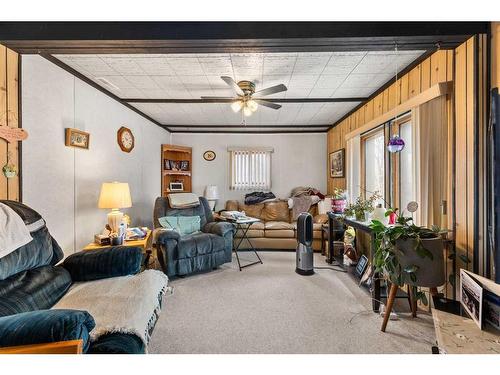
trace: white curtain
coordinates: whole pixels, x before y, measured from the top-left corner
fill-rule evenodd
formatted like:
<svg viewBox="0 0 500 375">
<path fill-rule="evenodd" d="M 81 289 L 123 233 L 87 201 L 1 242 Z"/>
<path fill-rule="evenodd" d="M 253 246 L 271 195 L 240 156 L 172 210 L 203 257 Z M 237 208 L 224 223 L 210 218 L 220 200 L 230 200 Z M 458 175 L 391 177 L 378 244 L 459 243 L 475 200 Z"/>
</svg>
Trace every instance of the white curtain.
<svg viewBox="0 0 500 375">
<path fill-rule="evenodd" d="M 448 140 L 447 117 L 446 98 L 442 96 L 421 105 L 414 113 L 414 134 L 416 157 L 416 195 L 419 206 L 416 217 L 417 224 L 428 227 L 435 225 L 446 227 L 446 219 L 442 214 L 442 203 L 448 199 L 447 183 L 448 175 Z"/>
<path fill-rule="evenodd" d="M 243 190 L 252 189 L 267 190 L 271 189 L 271 149 L 238 149 L 230 148 L 231 178 L 230 188 L 236 190 Z"/>
<path fill-rule="evenodd" d="M 355 201 L 361 192 L 360 186 L 361 182 L 361 143 L 360 136 L 358 135 L 347 140 L 346 151 L 346 164 L 347 168 L 346 175 L 347 184 L 348 200 L 351 202 Z"/>
</svg>

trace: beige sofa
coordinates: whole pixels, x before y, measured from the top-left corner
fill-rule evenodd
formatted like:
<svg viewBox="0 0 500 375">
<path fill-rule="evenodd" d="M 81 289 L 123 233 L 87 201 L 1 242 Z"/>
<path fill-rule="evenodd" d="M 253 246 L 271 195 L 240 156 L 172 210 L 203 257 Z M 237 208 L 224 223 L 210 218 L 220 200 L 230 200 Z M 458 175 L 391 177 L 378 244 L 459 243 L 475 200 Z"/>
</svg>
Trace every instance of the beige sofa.
<svg viewBox="0 0 500 375">
<path fill-rule="evenodd" d="M 297 245 L 296 237 L 297 231 L 296 222 L 292 222 L 292 213 L 288 206 L 288 202 L 283 200 L 250 205 L 246 205 L 242 202 L 234 200 L 230 200 L 226 202 L 225 210 L 238 211 L 243 211 L 249 216 L 261 219 L 261 222 L 252 224 L 247 234 L 253 246 L 257 249 L 295 249 Z M 313 205 L 309 211 L 313 217 L 313 249 L 317 251 L 321 250 L 321 226 L 328 220 L 326 215 L 317 215 L 317 205 Z M 250 244 L 245 239 L 239 248 L 249 248 Z M 240 230 L 235 235 L 235 242 L 238 243 L 242 235 Z"/>
</svg>

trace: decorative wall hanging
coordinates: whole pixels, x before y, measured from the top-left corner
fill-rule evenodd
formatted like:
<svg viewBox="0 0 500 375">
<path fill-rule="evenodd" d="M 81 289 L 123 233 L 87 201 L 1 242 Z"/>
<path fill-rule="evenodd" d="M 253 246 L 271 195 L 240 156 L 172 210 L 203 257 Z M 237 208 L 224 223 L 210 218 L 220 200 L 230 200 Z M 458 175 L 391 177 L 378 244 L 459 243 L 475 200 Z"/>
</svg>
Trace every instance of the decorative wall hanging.
<svg viewBox="0 0 500 375">
<path fill-rule="evenodd" d="M 7 126 L 8 121 L 9 123 L 9 114 L 10 114 L 14 123 L 18 123 L 17 119 L 17 115 L 13 112 L 9 110 L 9 111 L 3 113 L 0 117 L 0 138 L 4 139 L 9 143 L 16 141 L 22 141 L 28 138 L 28 132 L 21 128 Z"/>
<path fill-rule="evenodd" d="M 65 145 L 71 147 L 81 148 L 85 149 L 89 149 L 90 134 L 86 132 L 77 129 L 69 128 L 65 128 Z"/>
<path fill-rule="evenodd" d="M 329 157 L 330 177 L 333 178 L 343 178 L 345 174 L 344 172 L 345 166 L 345 149 L 343 148 L 330 153 Z"/>
<path fill-rule="evenodd" d="M 11 162 L 12 154 L 13 153 L 9 152 L 7 154 L 7 164 L 4 165 L 2 169 L 3 175 L 7 178 L 12 178 L 16 177 L 18 172 L 17 167 L 16 165 Z"/>
<path fill-rule="evenodd" d="M 125 127 L 122 127 L 118 130 L 117 135 L 117 140 L 121 150 L 128 153 L 131 152 L 135 145 L 135 139 L 130 129 Z"/>
<path fill-rule="evenodd" d="M 392 153 L 396 153 L 401 151 L 405 148 L 405 143 L 403 139 L 398 135 L 394 135 L 392 136 L 391 136 L 387 145 L 387 150 Z"/>
<path fill-rule="evenodd" d="M 204 152 L 203 157 L 206 161 L 213 161 L 216 157 L 216 153 L 213 151 L 209 150 Z"/>
</svg>

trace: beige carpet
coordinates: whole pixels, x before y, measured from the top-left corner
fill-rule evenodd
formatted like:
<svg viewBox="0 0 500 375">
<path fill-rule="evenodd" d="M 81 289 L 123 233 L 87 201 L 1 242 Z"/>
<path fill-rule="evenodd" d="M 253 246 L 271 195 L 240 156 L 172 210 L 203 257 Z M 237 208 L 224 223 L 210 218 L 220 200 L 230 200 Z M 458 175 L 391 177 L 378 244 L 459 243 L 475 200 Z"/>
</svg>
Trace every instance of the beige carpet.
<svg viewBox="0 0 500 375">
<path fill-rule="evenodd" d="M 238 272 L 236 260 L 215 271 L 173 280 L 174 294 L 166 297 L 165 303 L 151 340 L 149 349 L 150 353 L 390 353 L 430 353 L 434 338 L 432 319 L 429 314 L 421 313 L 413 320 L 409 314 L 407 300 L 400 300 L 396 307 L 400 320 L 389 322 L 386 334 L 380 331 L 381 317 L 371 311 L 371 303 L 368 294 L 358 286 L 349 275 L 329 270 L 317 270 L 314 276 L 300 276 L 295 273 L 295 254 L 291 252 L 260 252 L 264 265 L 257 264 Z M 315 266 L 325 266 L 324 257 L 316 253 Z M 250 253 L 245 253 L 242 258 L 253 259 Z"/>
</svg>

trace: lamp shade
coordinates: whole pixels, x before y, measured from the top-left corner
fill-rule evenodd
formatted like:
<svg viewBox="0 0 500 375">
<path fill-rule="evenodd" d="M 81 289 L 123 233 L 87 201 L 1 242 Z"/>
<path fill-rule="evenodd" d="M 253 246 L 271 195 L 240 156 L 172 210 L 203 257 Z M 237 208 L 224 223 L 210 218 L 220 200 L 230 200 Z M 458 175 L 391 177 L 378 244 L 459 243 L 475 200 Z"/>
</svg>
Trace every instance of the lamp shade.
<svg viewBox="0 0 500 375">
<path fill-rule="evenodd" d="M 127 208 L 132 206 L 131 196 L 128 183 L 112 182 L 110 183 L 106 182 L 102 184 L 98 204 L 98 208 L 107 208 L 112 209 Z"/>
<path fill-rule="evenodd" d="M 215 200 L 219 199 L 219 194 L 218 187 L 215 185 L 207 185 L 205 189 L 205 198 L 208 200 Z"/>
</svg>

